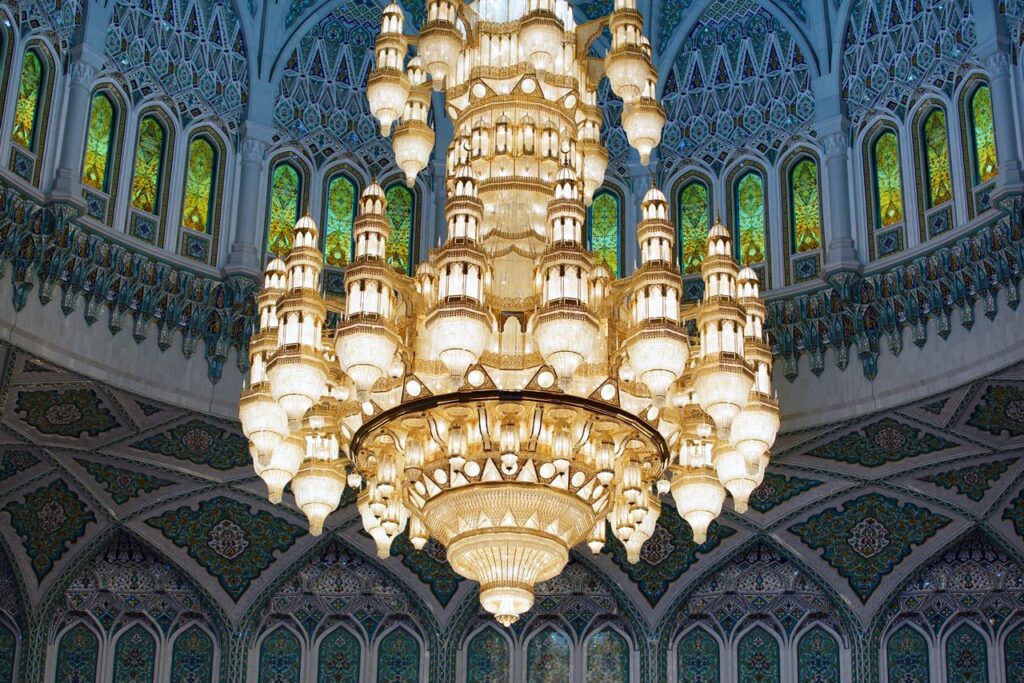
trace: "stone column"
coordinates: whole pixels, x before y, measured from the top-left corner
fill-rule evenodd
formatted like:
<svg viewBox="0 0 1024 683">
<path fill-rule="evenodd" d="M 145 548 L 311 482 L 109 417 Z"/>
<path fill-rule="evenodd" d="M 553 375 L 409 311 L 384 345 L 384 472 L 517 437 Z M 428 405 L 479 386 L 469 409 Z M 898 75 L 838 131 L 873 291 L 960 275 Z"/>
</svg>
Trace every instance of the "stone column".
<svg viewBox="0 0 1024 683">
<path fill-rule="evenodd" d="M 822 140 L 827 172 L 826 182 L 829 201 L 826 219 L 825 240 L 826 271 L 856 269 L 860 267 L 853 237 L 853 217 L 850 199 L 849 166 L 849 139 L 848 124 L 844 119 L 833 123 L 831 131 L 823 134 Z"/>
<path fill-rule="evenodd" d="M 72 197 L 79 182 L 89 119 L 92 86 L 96 75 L 102 66 L 104 58 L 102 54 L 85 45 L 80 45 L 73 50 L 73 60 L 69 68 L 69 88 L 62 135 L 62 144 L 58 158 L 54 194 Z"/>
<path fill-rule="evenodd" d="M 259 209 L 264 204 L 260 200 L 264 183 L 263 174 L 264 161 L 273 136 L 273 130 L 266 126 L 247 121 L 242 127 L 240 149 L 240 167 L 234 240 L 228 259 L 227 270 L 232 271 L 259 271 L 262 267 L 262 228 L 264 219 Z"/>
<path fill-rule="evenodd" d="M 628 195 L 624 198 L 623 212 L 622 249 L 620 271 L 620 275 L 624 277 L 636 270 L 639 265 L 639 245 L 637 241 L 637 225 L 641 218 L 640 205 L 645 195 L 650 188 L 655 169 L 658 163 L 657 148 L 652 153 L 649 165 L 644 167 L 640 162 L 636 150 L 629 148 L 629 178 Z"/>
<path fill-rule="evenodd" d="M 985 57 L 985 63 L 990 79 L 990 86 L 993 120 L 997 149 L 999 174 L 997 184 L 999 190 L 1018 187 L 1022 184 L 1020 144 L 1017 133 L 1012 90 L 1009 68 L 1011 59 L 1005 50 L 997 48 Z"/>
</svg>

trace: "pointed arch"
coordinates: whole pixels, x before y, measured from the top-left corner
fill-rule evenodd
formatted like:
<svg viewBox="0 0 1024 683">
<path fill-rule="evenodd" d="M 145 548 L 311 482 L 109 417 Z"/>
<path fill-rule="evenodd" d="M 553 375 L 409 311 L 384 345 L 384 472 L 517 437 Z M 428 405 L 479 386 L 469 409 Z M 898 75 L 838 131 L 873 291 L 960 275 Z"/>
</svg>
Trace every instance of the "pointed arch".
<svg viewBox="0 0 1024 683">
<path fill-rule="evenodd" d="M 968 215 L 970 219 L 992 208 L 991 197 L 992 186 L 998 173 L 998 155 L 991 106 L 991 98 L 988 79 L 984 74 L 975 73 L 966 79 L 960 90 L 958 104 L 962 154 L 968 194 Z"/>
<path fill-rule="evenodd" d="M 902 168 L 902 155 L 899 132 L 896 126 L 886 119 L 875 124 L 863 138 L 863 166 L 866 176 L 865 193 L 868 198 L 867 209 L 869 259 L 873 260 L 897 253 L 905 248 L 905 198 Z"/>
<path fill-rule="evenodd" d="M 554 622 L 547 622 L 537 627 L 525 641 L 525 667 L 527 683 L 559 683 L 570 680 L 572 675 L 572 638 Z"/>
<path fill-rule="evenodd" d="M 722 675 L 722 642 L 718 636 L 703 624 L 697 624 L 683 631 L 675 641 L 673 648 L 675 654 L 672 660 L 675 666 L 676 682 L 681 683 L 720 683 Z"/>
<path fill-rule="evenodd" d="M 815 624 L 798 637 L 797 644 L 797 679 L 799 683 L 817 683 L 823 681 L 840 681 L 842 668 L 840 644 L 838 639 L 827 629 L 823 626 Z"/>
<path fill-rule="evenodd" d="M 316 683 L 360 683 L 365 667 L 364 648 L 361 638 L 344 623 L 338 623 L 321 637 L 316 644 Z"/>
<path fill-rule="evenodd" d="M 944 637 L 943 654 L 946 679 L 949 683 L 987 683 L 989 679 L 988 642 L 987 636 L 971 622 L 965 619 Z"/>
<path fill-rule="evenodd" d="M 55 680 L 73 683 L 95 683 L 99 669 L 99 637 L 92 627 L 82 620 L 70 626 L 59 636 L 55 666 Z"/>
<path fill-rule="evenodd" d="M 217 678 L 216 638 L 203 624 L 193 622 L 180 629 L 172 638 L 171 645 L 170 683 L 213 683 Z"/>
<path fill-rule="evenodd" d="M 382 633 L 376 644 L 376 683 L 419 683 L 424 677 L 423 647 L 420 638 L 403 623 L 398 623 Z"/>
<path fill-rule="evenodd" d="M 781 644 L 777 636 L 762 624 L 756 622 L 738 637 L 736 648 L 736 674 L 738 680 L 753 683 L 781 683 Z"/>
<path fill-rule="evenodd" d="M 127 124 L 127 109 L 126 100 L 119 86 L 111 79 L 99 83 L 92 92 L 80 178 L 82 185 L 87 215 L 109 226 L 113 224 L 115 203 L 117 197 L 122 163 L 122 152 Z"/>
<path fill-rule="evenodd" d="M 595 254 L 598 262 L 607 268 L 612 279 L 618 278 L 621 274 L 622 240 L 623 231 L 622 226 L 622 198 L 619 193 L 606 187 L 597 191 L 587 212 L 589 249 Z"/>
<path fill-rule="evenodd" d="M 752 160 L 744 160 L 734 166 L 726 176 L 728 226 L 732 231 L 736 258 L 744 265 L 750 265 L 757 273 L 764 289 L 770 288 L 771 282 L 770 231 L 768 208 L 768 178 L 764 165 Z"/>
<path fill-rule="evenodd" d="M 45 152 L 55 81 L 57 77 L 56 68 L 57 59 L 50 45 L 41 39 L 33 39 L 28 42 L 21 56 L 17 77 L 17 87 L 11 132 L 12 145 L 10 167 L 17 175 L 34 185 L 39 185 Z"/>
<path fill-rule="evenodd" d="M 282 255 L 290 249 L 294 226 L 304 209 L 309 206 L 309 184 L 310 172 L 308 164 L 293 152 L 283 151 L 272 158 L 269 166 L 270 170 L 267 195 L 265 252 Z"/>
<path fill-rule="evenodd" d="M 258 683 L 300 683 L 302 656 L 301 642 L 298 633 L 292 630 L 289 624 L 279 623 L 276 627 L 263 634 L 258 641 L 257 678 Z"/>
<path fill-rule="evenodd" d="M 586 683 L 629 683 L 632 679 L 632 650 L 628 637 L 611 623 L 605 624 L 591 632 L 584 640 L 584 657 L 585 677 Z"/>
<path fill-rule="evenodd" d="M 906 620 L 890 632 L 885 639 L 881 666 L 886 672 L 888 680 L 893 683 L 928 683 L 932 680 L 927 636 L 916 626 Z"/>
<path fill-rule="evenodd" d="M 321 219 L 325 265 L 329 267 L 342 268 L 346 267 L 352 257 L 353 242 L 352 237 L 360 189 L 357 177 L 346 165 L 339 165 L 329 170 L 325 175 L 323 194 L 322 221 Z"/>
<path fill-rule="evenodd" d="M 686 171 L 675 181 L 674 188 L 676 219 L 679 248 L 679 262 L 683 278 L 700 275 L 700 268 L 706 249 L 706 241 L 713 219 L 713 209 L 716 205 L 712 180 L 708 174 L 700 170 L 691 169 Z"/>
<path fill-rule="evenodd" d="M 139 621 L 125 627 L 119 634 L 115 635 L 112 665 L 112 683 L 153 683 L 155 676 L 156 658 L 158 635 L 151 631 L 145 622 Z"/>
<path fill-rule="evenodd" d="M 945 106 L 935 98 L 925 100 L 915 113 L 912 126 L 920 238 L 922 242 L 952 228 L 952 205 L 954 196 L 948 119 Z"/>
<path fill-rule="evenodd" d="M 129 208 L 128 231 L 131 236 L 158 246 L 164 245 L 170 179 L 176 130 L 172 118 L 161 105 L 151 105 L 140 112 L 136 131 L 129 194 Z"/>
<path fill-rule="evenodd" d="M 181 233 L 179 251 L 183 256 L 216 266 L 219 243 L 221 218 L 227 157 L 227 148 L 222 139 L 211 126 L 203 126 L 190 133 L 188 140 L 181 210 Z"/>
<path fill-rule="evenodd" d="M 1003 640 L 1003 662 L 1006 681 L 1017 681 L 1024 680 L 1024 621 L 1015 624 L 1012 628 L 1008 629 Z"/>
<path fill-rule="evenodd" d="M 386 245 L 386 261 L 396 270 L 405 274 L 411 274 L 414 255 L 415 235 L 419 213 L 420 197 L 415 188 L 409 188 L 404 183 L 392 182 L 385 187 L 387 206 L 385 212 L 390 224 L 391 232 Z"/>
<path fill-rule="evenodd" d="M 783 161 L 780 187 L 782 196 L 785 284 L 796 284 L 820 275 L 824 260 L 824 226 L 820 161 L 816 152 L 806 147 L 797 147 Z"/>
<path fill-rule="evenodd" d="M 464 658 L 465 683 L 511 683 L 511 660 L 514 644 L 507 635 L 491 624 L 483 624 L 470 634 L 466 642 Z"/>
</svg>

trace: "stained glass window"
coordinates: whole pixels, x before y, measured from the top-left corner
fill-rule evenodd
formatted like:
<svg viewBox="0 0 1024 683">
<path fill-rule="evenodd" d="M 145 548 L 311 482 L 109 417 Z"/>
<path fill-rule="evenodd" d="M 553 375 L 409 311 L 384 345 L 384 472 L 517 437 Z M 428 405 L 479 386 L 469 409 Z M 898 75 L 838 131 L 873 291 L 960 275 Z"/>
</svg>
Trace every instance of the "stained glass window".
<svg viewBox="0 0 1024 683">
<path fill-rule="evenodd" d="M 216 167 L 216 153 L 212 144 L 205 137 L 196 137 L 190 142 L 186 171 L 185 193 L 182 214 L 182 224 L 185 228 L 199 232 L 206 233 L 210 231 Z"/>
<path fill-rule="evenodd" d="M 1017 626 L 1006 638 L 1004 644 L 1004 656 L 1006 676 L 1007 681 L 1015 682 L 1024 681 L 1024 624 Z"/>
<path fill-rule="evenodd" d="M 319 649 L 317 683 L 359 683 L 361 653 L 359 640 L 346 628 L 338 627 L 322 640 Z"/>
<path fill-rule="evenodd" d="M 356 200 L 356 186 L 347 176 L 340 175 L 333 178 L 328 185 L 327 208 L 325 224 L 325 261 L 328 266 L 343 267 L 349 262 L 352 245 L 352 234 Z"/>
<path fill-rule="evenodd" d="M 92 98 L 88 123 L 85 153 L 83 162 L 82 183 L 104 192 L 108 191 L 108 169 L 112 141 L 114 130 L 115 112 L 113 103 L 106 93 L 97 93 Z"/>
<path fill-rule="evenodd" d="M 509 660 L 509 648 L 507 640 L 503 637 L 493 628 L 487 628 L 474 635 L 467 647 L 467 669 L 466 683 L 508 683 L 510 679 Z"/>
<path fill-rule="evenodd" d="M 135 625 L 118 638 L 115 646 L 113 672 L 113 683 L 152 683 L 153 679 L 155 662 L 155 640 L 151 634 L 140 625 Z"/>
<path fill-rule="evenodd" d="M 97 638 L 86 626 L 79 624 L 67 632 L 62 636 L 58 650 L 55 672 L 55 680 L 64 683 L 95 683 L 97 674 L 98 644 Z"/>
<path fill-rule="evenodd" d="M 402 184 L 393 184 L 387 188 L 386 193 L 387 206 L 386 213 L 390 223 L 391 233 L 386 246 L 386 261 L 400 272 L 409 273 L 411 268 L 410 253 L 414 215 L 414 202 L 411 190 Z"/>
<path fill-rule="evenodd" d="M 529 641 L 527 655 L 527 683 L 563 683 L 570 680 L 570 652 L 568 639 L 561 633 L 550 627 L 547 627 Z"/>
<path fill-rule="evenodd" d="M 815 161 L 807 157 L 794 164 L 790 172 L 790 205 L 792 225 L 791 229 L 792 249 L 793 253 L 800 253 L 820 248 L 821 238 L 821 217 L 817 167 Z"/>
<path fill-rule="evenodd" d="M 840 681 L 840 659 L 839 646 L 835 638 L 821 627 L 817 625 L 801 638 L 798 645 L 798 683 L 823 683 L 827 681 Z"/>
<path fill-rule="evenodd" d="M 301 190 L 301 178 L 296 168 L 288 163 L 280 163 L 274 168 L 271 185 L 266 250 L 281 255 L 290 249 L 295 224 L 298 220 Z"/>
<path fill-rule="evenodd" d="M 140 122 L 131 190 L 131 205 L 137 209 L 156 214 L 159 207 L 159 193 L 163 168 L 165 137 L 164 129 L 154 116 L 145 116 Z"/>
<path fill-rule="evenodd" d="M 901 222 L 904 216 L 902 198 L 899 145 L 895 132 L 885 131 L 875 140 L 873 152 L 876 216 L 880 227 L 886 227 Z"/>
<path fill-rule="evenodd" d="M 903 625 L 890 636 L 886 648 L 886 664 L 889 680 L 900 683 L 929 683 L 930 679 L 929 668 L 929 655 L 927 643 L 920 633 L 908 625 Z"/>
<path fill-rule="evenodd" d="M 171 673 L 171 683 L 213 683 L 213 671 L 214 649 L 212 640 L 208 634 L 197 626 L 192 626 L 174 640 Z"/>
<path fill-rule="evenodd" d="M 684 186 L 679 196 L 681 267 L 684 275 L 698 273 L 706 250 L 706 242 L 711 220 L 709 191 L 706 185 L 699 181 L 693 181 Z"/>
<path fill-rule="evenodd" d="M 998 172 L 998 165 L 990 91 L 987 86 L 981 86 L 976 89 L 970 100 L 971 122 L 971 132 L 974 150 L 974 180 L 975 184 L 985 182 L 995 177 Z"/>
<path fill-rule="evenodd" d="M 950 155 L 945 112 L 939 109 L 935 109 L 926 117 L 923 128 L 924 144 L 925 148 L 926 176 L 929 191 L 928 193 L 929 207 L 938 206 L 952 199 L 952 185 L 950 163 Z"/>
<path fill-rule="evenodd" d="M 678 643 L 677 652 L 678 683 L 719 683 L 721 674 L 721 668 L 719 647 L 717 642 L 711 635 L 701 628 L 695 628 L 685 635 Z"/>
<path fill-rule="evenodd" d="M 301 653 L 299 641 L 289 630 L 281 626 L 261 641 L 259 653 L 259 666 L 258 683 L 299 683 L 301 659 Z"/>
<path fill-rule="evenodd" d="M 0 623 L 0 683 L 13 683 L 14 679 L 14 666 L 17 640 L 14 633 L 2 623 Z"/>
<path fill-rule="evenodd" d="M 946 643 L 946 680 L 950 683 L 988 683 L 988 667 L 987 646 L 983 637 L 978 631 L 966 624 L 961 624 L 953 633 L 948 636 Z"/>
<path fill-rule="evenodd" d="M 610 628 L 606 628 L 588 638 L 586 649 L 586 683 L 627 683 L 630 679 L 629 645 L 624 637 L 616 631 Z"/>
<path fill-rule="evenodd" d="M 599 262 L 607 268 L 612 278 L 619 276 L 619 256 L 621 215 L 619 198 L 613 193 L 604 191 L 596 194 L 590 208 L 590 247 Z"/>
<path fill-rule="evenodd" d="M 397 628 L 386 635 L 379 645 L 377 661 L 377 683 L 418 683 L 420 678 L 419 672 L 420 664 L 420 649 L 418 641 L 407 631 L 402 628 Z"/>
<path fill-rule="evenodd" d="M 778 642 L 763 627 L 756 627 L 743 636 L 739 643 L 737 652 L 738 660 L 738 680 L 748 683 L 780 683 L 781 679 Z"/>
<path fill-rule="evenodd" d="M 32 49 L 25 53 L 19 84 L 12 135 L 13 141 L 26 149 L 34 150 L 37 123 L 43 86 L 43 67 L 41 59 Z"/>
<path fill-rule="evenodd" d="M 766 261 L 765 240 L 766 223 L 763 180 L 759 173 L 751 171 L 744 174 L 736 184 L 736 225 L 739 232 L 739 239 L 737 243 L 737 258 L 744 264 L 754 264 Z"/>
</svg>

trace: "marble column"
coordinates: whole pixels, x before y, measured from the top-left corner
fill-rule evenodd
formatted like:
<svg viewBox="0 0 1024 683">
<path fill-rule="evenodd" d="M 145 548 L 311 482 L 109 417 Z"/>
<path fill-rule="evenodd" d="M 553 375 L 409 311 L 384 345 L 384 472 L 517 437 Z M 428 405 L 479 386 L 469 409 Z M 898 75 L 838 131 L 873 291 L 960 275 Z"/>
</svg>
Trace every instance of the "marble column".
<svg viewBox="0 0 1024 683">
<path fill-rule="evenodd" d="M 985 57 L 985 64 L 989 75 L 992 109 L 999 168 L 997 186 L 999 190 L 1019 187 L 1022 182 L 1020 144 L 1017 133 L 1010 73 L 1010 57 L 1004 49 L 997 49 Z"/>
<path fill-rule="evenodd" d="M 825 254 L 826 258 L 825 271 L 857 269 L 860 265 L 853 237 L 853 217 L 850 199 L 849 164 L 849 139 L 848 124 L 843 120 L 832 123 L 830 132 L 821 131 L 827 174 L 825 183 L 828 195 L 828 211 L 826 217 L 826 241 Z"/>
<path fill-rule="evenodd" d="M 54 194 L 71 197 L 77 194 L 75 190 L 79 182 L 88 126 L 92 87 L 95 78 L 103 63 L 103 55 L 84 44 L 74 48 L 72 62 L 69 68 L 69 87 L 62 136 L 62 145 L 59 153 L 54 190 Z"/>
<path fill-rule="evenodd" d="M 242 126 L 240 149 L 240 166 L 235 233 L 234 240 L 228 259 L 227 270 L 232 271 L 241 271 L 258 272 L 262 267 L 262 228 L 264 221 L 259 209 L 263 204 L 260 199 L 264 182 L 263 169 L 266 155 L 272 140 L 273 130 L 264 125 L 247 122 Z"/>
</svg>

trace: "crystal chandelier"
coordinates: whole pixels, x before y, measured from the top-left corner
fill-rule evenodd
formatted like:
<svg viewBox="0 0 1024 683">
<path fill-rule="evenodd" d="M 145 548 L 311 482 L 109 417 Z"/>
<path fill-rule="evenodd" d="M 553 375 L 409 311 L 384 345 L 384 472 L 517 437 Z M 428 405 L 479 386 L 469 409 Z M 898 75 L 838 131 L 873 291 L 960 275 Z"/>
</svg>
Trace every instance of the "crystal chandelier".
<svg viewBox="0 0 1024 683">
<path fill-rule="evenodd" d="M 700 544 L 729 492 L 739 513 L 763 477 L 780 419 L 770 385 L 771 354 L 763 330 L 765 312 L 754 271 L 736 264 L 729 230 L 717 222 L 709 233 L 702 271 L 706 298 L 697 305 L 684 305 L 667 198 L 653 186 L 643 199 L 637 234 L 643 264 L 630 276 L 616 280 L 584 245 L 586 209 L 608 166 L 595 87 L 603 75 L 625 103 L 622 125 L 644 162 L 659 140 L 665 114 L 654 96 L 655 73 L 633 0 L 617 0 L 611 16 L 576 27 L 565 0 L 481 0 L 471 6 L 455 0 L 430 0 L 419 38 L 402 35 L 403 12 L 394 2 L 385 8 L 367 95 L 384 134 L 391 132 L 396 159 L 411 184 L 428 163 L 435 136 L 427 122 L 432 88 L 442 91 L 455 133 L 447 152 L 447 238 L 410 277 L 395 272 L 384 259 L 390 234 L 384 190 L 374 181 L 361 195 L 353 232 L 354 256 L 345 273 L 344 300 L 328 300 L 321 293 L 323 264 L 317 227 L 308 216 L 297 222 L 290 252 L 269 262 L 258 301 L 260 326 L 250 343 L 251 375 L 239 405 L 242 426 L 272 502 L 279 502 L 287 484 L 317 535 L 348 485 L 358 492 L 358 512 L 382 559 L 405 530 L 418 550 L 432 537 L 444 546 L 454 571 L 480 583 L 480 602 L 502 624 L 509 625 L 532 606 L 534 586 L 562 572 L 572 548 L 583 542 L 600 553 L 609 527 L 635 563 L 661 512 L 660 497 L 669 493 Z M 607 26 L 612 42 L 604 61 L 591 56 L 593 42 Z M 327 326 L 329 309 L 340 322 Z"/>
</svg>

